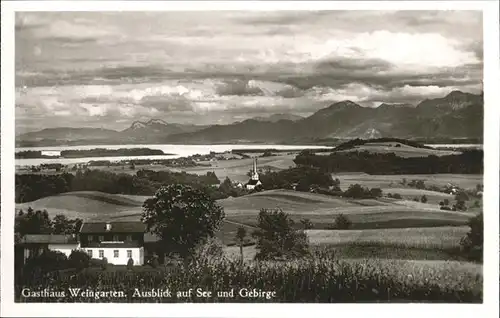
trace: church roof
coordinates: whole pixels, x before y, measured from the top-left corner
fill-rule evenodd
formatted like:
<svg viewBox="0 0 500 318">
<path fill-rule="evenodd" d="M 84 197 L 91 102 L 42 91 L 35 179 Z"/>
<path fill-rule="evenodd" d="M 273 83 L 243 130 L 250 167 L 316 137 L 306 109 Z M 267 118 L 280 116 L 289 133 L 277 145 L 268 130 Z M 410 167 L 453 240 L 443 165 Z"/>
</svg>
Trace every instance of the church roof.
<svg viewBox="0 0 500 318">
<path fill-rule="evenodd" d="M 252 179 L 248 181 L 247 185 L 257 185 L 259 182 L 259 180 L 254 180 Z"/>
</svg>

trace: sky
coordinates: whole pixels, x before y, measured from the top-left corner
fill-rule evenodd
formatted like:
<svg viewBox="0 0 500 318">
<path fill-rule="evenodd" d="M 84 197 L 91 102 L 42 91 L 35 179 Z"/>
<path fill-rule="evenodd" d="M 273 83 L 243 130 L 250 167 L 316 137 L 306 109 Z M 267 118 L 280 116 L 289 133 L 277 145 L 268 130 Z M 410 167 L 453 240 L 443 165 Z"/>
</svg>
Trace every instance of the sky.
<svg viewBox="0 0 500 318">
<path fill-rule="evenodd" d="M 15 38 L 16 44 L 16 133 L 54 127 L 93 127 L 122 130 L 136 120 L 161 119 L 169 123 L 222 124 L 279 113 L 290 113 L 307 116 L 338 101 L 350 100 L 366 107 L 375 107 L 382 103 L 417 103 L 428 98 L 442 97 L 454 90 L 475 93 L 481 92 L 483 58 L 482 17 L 481 11 L 255 11 L 206 11 L 198 12 L 16 12 Z"/>
</svg>

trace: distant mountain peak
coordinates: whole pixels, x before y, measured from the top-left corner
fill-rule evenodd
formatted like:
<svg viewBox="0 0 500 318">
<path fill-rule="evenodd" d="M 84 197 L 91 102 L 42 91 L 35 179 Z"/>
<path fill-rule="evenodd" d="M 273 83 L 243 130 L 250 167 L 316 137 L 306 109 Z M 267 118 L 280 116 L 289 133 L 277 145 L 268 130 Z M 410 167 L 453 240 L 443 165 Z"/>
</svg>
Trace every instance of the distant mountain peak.
<svg viewBox="0 0 500 318">
<path fill-rule="evenodd" d="M 164 121 L 160 119 L 151 119 L 145 124 L 148 125 L 166 125 L 168 124 Z"/>
<path fill-rule="evenodd" d="M 405 108 L 403 107 L 413 108 L 416 106 L 408 103 L 381 103 L 378 107 L 378 108 L 382 107 L 383 108 L 390 108 L 388 107 L 395 108 Z"/>
<path fill-rule="evenodd" d="M 147 125 L 145 123 L 138 121 L 134 121 L 131 125 L 129 129 L 138 129 L 143 128 Z"/>
</svg>

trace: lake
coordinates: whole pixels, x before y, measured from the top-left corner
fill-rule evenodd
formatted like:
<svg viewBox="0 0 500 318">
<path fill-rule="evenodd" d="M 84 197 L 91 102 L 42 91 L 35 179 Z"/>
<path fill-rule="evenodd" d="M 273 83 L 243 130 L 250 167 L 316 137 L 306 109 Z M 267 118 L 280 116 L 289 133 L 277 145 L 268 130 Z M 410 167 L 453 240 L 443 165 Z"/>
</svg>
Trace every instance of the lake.
<svg viewBox="0 0 500 318">
<path fill-rule="evenodd" d="M 24 147 L 16 148 L 16 152 L 23 151 L 41 151 L 45 154 L 55 155 L 59 155 L 62 150 L 86 150 L 98 148 L 102 149 L 139 148 L 145 148 L 162 150 L 165 153 L 174 154 L 171 155 L 135 156 L 101 157 L 73 158 L 59 158 L 19 159 L 15 159 L 16 166 L 29 166 L 50 163 L 72 164 L 79 163 L 83 163 L 91 161 L 103 160 L 116 161 L 138 159 L 173 159 L 191 156 L 197 154 L 204 155 L 208 154 L 212 151 L 218 153 L 228 151 L 235 149 L 272 149 L 287 150 L 318 149 L 332 148 L 327 146 L 319 146 L 283 145 L 255 144 L 250 145 L 232 144 L 204 145 L 184 145 L 162 144 L 155 144 L 151 145 L 145 144 L 139 145 L 136 144 L 132 145 L 95 145 L 73 146 L 34 147 Z"/>
</svg>

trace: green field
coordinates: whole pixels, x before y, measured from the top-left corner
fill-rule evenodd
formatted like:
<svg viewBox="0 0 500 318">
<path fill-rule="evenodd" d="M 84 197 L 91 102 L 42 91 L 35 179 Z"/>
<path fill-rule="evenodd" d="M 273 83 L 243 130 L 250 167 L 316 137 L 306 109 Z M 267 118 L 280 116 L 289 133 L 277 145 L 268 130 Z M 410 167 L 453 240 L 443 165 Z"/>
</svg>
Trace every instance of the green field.
<svg viewBox="0 0 500 318">
<path fill-rule="evenodd" d="M 371 153 L 378 153 L 382 154 L 393 153 L 397 156 L 406 158 L 413 157 L 426 157 L 430 155 L 442 156 L 447 155 L 454 155 L 459 154 L 459 152 L 444 150 L 421 148 L 414 147 L 397 142 L 374 142 L 372 143 L 367 143 L 363 145 L 356 146 L 351 149 L 339 151 L 340 152 L 353 152 L 358 151 L 360 152 L 367 151 Z"/>
<path fill-rule="evenodd" d="M 453 184 L 464 189 L 474 189 L 477 184 L 483 184 L 483 175 L 475 174 L 438 174 L 416 175 L 371 175 L 364 173 L 355 173 L 346 173 L 332 174 L 333 177 L 340 179 L 340 185 L 343 190 L 347 189 L 349 185 L 357 183 L 370 188 L 376 187 L 381 188 L 387 193 L 394 193 L 397 191 L 391 189 L 394 188 L 400 189 L 402 180 L 406 179 L 408 183 L 412 180 L 424 180 L 427 186 L 436 186 L 440 187 L 445 186 L 449 183 Z"/>
</svg>

